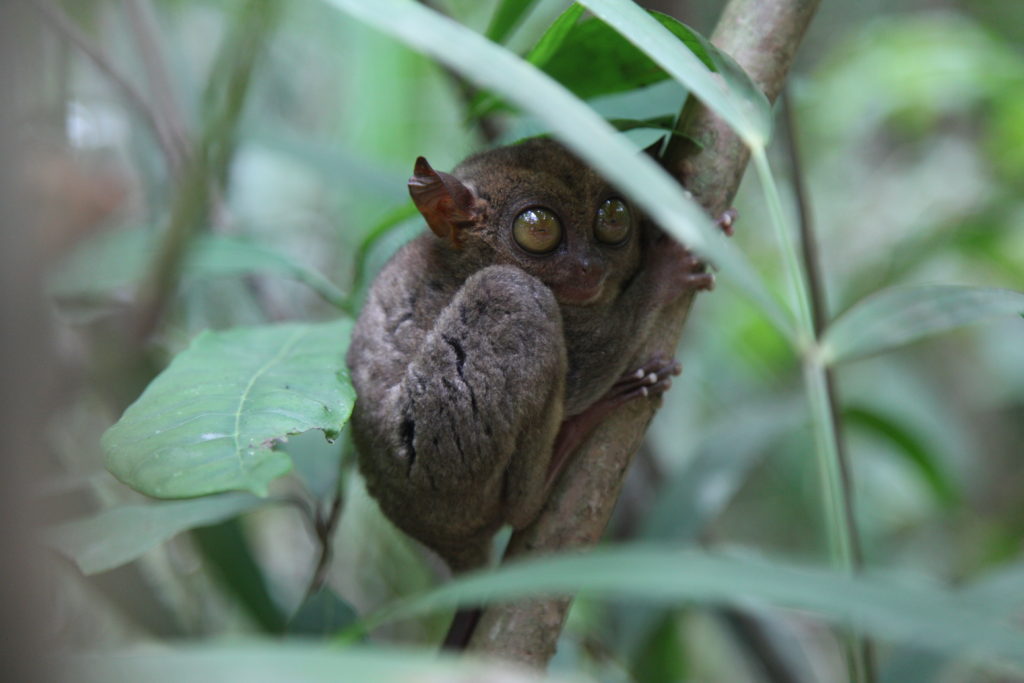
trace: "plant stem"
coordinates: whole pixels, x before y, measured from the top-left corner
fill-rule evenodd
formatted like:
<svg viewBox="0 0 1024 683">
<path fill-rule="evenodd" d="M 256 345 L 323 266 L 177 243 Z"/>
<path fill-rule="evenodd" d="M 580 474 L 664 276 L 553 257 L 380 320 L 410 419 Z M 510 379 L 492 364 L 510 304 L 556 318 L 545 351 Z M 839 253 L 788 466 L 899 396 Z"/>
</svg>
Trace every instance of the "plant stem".
<svg viewBox="0 0 1024 683">
<path fill-rule="evenodd" d="M 265 42 L 274 25 L 280 4 L 267 0 L 250 0 L 240 18 L 222 44 L 206 87 L 206 121 L 200 143 L 191 159 L 173 208 L 171 222 L 154 262 L 138 324 L 138 336 L 143 339 L 152 332 L 177 286 L 183 261 L 192 238 L 209 218 L 210 197 L 226 176 L 234 147 L 234 135 L 243 109 L 256 60 L 265 47 Z"/>
<path fill-rule="evenodd" d="M 152 5 L 148 0 L 128 0 L 126 7 L 127 14 L 150 88 L 150 92 L 154 103 L 154 109 L 164 123 L 165 129 L 175 154 L 171 171 L 179 179 L 190 154 L 190 139 L 181 115 L 181 110 L 174 95 L 174 90 L 168 67 L 162 52 Z"/>
<path fill-rule="evenodd" d="M 825 414 L 820 415 L 816 424 L 826 420 L 832 432 L 819 438 L 829 440 L 834 451 L 835 472 L 821 472 L 825 486 L 837 488 L 831 495 L 840 500 L 825 503 L 828 507 L 841 506 L 833 513 L 840 515 L 846 541 L 849 567 L 854 573 L 863 570 L 863 551 L 855 516 L 854 495 L 848 453 L 845 447 L 841 410 L 834 370 L 819 362 L 815 354 L 813 366 L 804 370 L 816 376 L 813 392 L 824 395 L 813 395 L 809 385 L 809 397 Z M 817 246 L 796 136 L 794 118 L 788 90 L 782 92 L 782 119 L 785 145 L 789 159 L 794 193 L 797 205 L 802 263 L 806 274 L 815 342 L 819 341 L 828 323 L 827 300 Z M 873 646 L 870 640 L 860 637 L 851 637 L 847 643 L 847 655 L 851 676 L 855 680 L 876 680 Z M 838 487 L 832 478 L 838 477 Z"/>
<path fill-rule="evenodd" d="M 340 519 L 343 501 L 340 483 L 332 499 L 326 518 L 318 513 L 315 522 L 316 533 L 320 547 L 320 551 L 316 567 L 313 573 L 305 594 L 306 601 L 319 591 L 325 582 L 333 553 L 332 543 L 334 532 Z"/>
<path fill-rule="evenodd" d="M 792 294 L 795 298 L 799 314 L 800 352 L 803 359 L 803 373 L 815 436 L 826 533 L 831 557 L 836 567 L 852 575 L 859 569 L 859 552 L 855 543 L 856 530 L 846 461 L 840 455 L 834 395 L 829 383 L 828 370 L 819 357 L 817 346 L 816 324 L 812 312 L 811 296 L 822 298 L 820 292 L 814 295 L 806 280 L 805 265 L 800 262 L 792 231 L 787 229 L 778 191 L 763 148 L 753 148 L 752 158 L 760 178 L 771 218 L 783 256 Z M 847 661 L 851 679 L 860 682 L 867 680 L 866 649 L 857 637 L 846 645 Z"/>
<path fill-rule="evenodd" d="M 756 147 L 751 150 L 752 161 L 762 186 L 770 217 L 780 247 L 791 294 L 798 316 L 797 342 L 799 350 L 804 354 L 813 343 L 814 329 L 807 283 L 797 254 L 797 250 L 786 223 L 781 204 L 780 196 L 763 147 Z"/>
</svg>

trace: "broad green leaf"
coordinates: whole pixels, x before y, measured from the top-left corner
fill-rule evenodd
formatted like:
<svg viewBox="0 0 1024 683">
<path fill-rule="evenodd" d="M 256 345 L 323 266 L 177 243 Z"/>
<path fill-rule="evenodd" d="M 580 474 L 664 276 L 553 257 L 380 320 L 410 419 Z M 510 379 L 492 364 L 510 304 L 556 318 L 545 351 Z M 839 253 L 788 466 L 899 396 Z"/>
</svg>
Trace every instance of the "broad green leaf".
<svg viewBox="0 0 1024 683">
<path fill-rule="evenodd" d="M 563 87 L 515 55 L 472 31 L 411 0 L 380 0 L 370 3 L 353 0 L 323 0 L 329 4 L 451 67 L 481 88 L 491 90 L 534 116 L 551 128 L 552 132 L 613 184 L 631 196 L 658 224 L 718 267 L 724 278 L 729 279 L 754 301 L 776 326 L 792 338 L 792 319 L 769 294 L 770 290 L 752 268 L 743 254 L 723 237 L 703 211 L 653 159 L 641 154 L 607 122 Z M 644 17 L 651 21 L 706 72 L 703 66 L 671 33 L 641 11 Z"/>
<path fill-rule="evenodd" d="M 152 231 L 135 229 L 102 234 L 83 244 L 56 272 L 51 282 L 51 292 L 60 299 L 96 299 L 124 293 L 131 294 L 142 280 L 160 245 L 160 236 Z M 277 251 L 245 238 L 220 235 L 203 235 L 194 239 L 183 264 L 183 278 L 199 278 L 262 273 L 288 276 L 306 284 L 332 304 L 338 305 L 344 298 L 343 293 L 320 273 L 292 261 Z"/>
<path fill-rule="evenodd" d="M 582 99 L 640 88 L 669 78 L 669 74 L 653 60 L 608 24 L 596 17 L 590 17 L 574 26 L 552 55 L 543 62 L 530 60 Z M 667 29 L 704 64 L 705 70 L 715 68 L 710 55 L 696 33 L 670 16 L 656 12 L 650 12 L 651 16 Z"/>
<path fill-rule="evenodd" d="M 541 69 L 582 100 L 641 88 L 668 79 L 670 74 L 608 24 L 595 16 L 576 22 L 585 9 L 580 4 L 574 4 L 554 22 L 524 58 Z M 649 14 L 675 35 L 707 68 L 716 69 L 715 61 L 716 56 L 722 63 L 731 62 L 694 31 L 670 16 L 652 10 Z M 472 110 L 474 116 L 483 115 L 498 107 L 500 103 L 493 95 L 481 94 L 474 103 Z"/>
<path fill-rule="evenodd" d="M 1024 633 L 987 609 L 987 603 L 971 601 L 965 594 L 936 587 L 929 579 L 912 582 L 879 577 L 853 577 L 834 571 L 758 558 L 727 556 L 705 551 L 668 549 L 651 546 L 628 546 L 526 560 L 493 571 L 472 573 L 422 595 L 403 600 L 370 616 L 363 626 L 375 626 L 394 619 L 460 604 L 488 604 L 544 595 L 573 595 L 583 591 L 589 596 L 664 604 L 695 603 L 743 606 L 753 601 L 785 608 L 809 611 L 829 621 L 851 626 L 864 633 L 888 639 L 916 643 L 937 650 L 987 658 L 997 657 L 1024 667 Z"/>
<path fill-rule="evenodd" d="M 553 22 L 526 56 L 527 61 L 539 67 L 546 65 L 568 37 L 586 9 L 577 3 L 573 3 Z"/>
<path fill-rule="evenodd" d="M 856 304 L 836 319 L 826 330 L 821 343 L 821 354 L 826 363 L 835 363 L 886 351 L 925 337 L 1001 316 L 1024 315 L 1024 293 L 1010 290 L 954 285 L 929 285 L 891 288 L 875 294 Z"/>
<path fill-rule="evenodd" d="M 269 500 L 242 493 L 230 493 L 191 500 L 159 502 L 145 505 L 128 505 L 107 509 L 91 517 L 62 523 L 47 530 L 44 537 L 47 543 L 75 562 L 83 573 L 89 575 L 109 570 L 130 562 L 181 532 L 196 527 L 214 524 L 270 502 Z"/>
<path fill-rule="evenodd" d="M 343 362 L 352 322 L 344 319 L 329 323 L 272 325 L 203 333 L 160 374 L 102 437 L 108 469 L 120 480 L 139 491 L 160 498 L 181 498 L 232 490 L 246 490 L 266 496 L 268 483 L 291 469 L 289 456 L 272 448 L 289 435 L 319 429 L 333 439 L 348 420 L 355 397 Z"/>
<path fill-rule="evenodd" d="M 574 3 L 561 13 L 541 36 L 525 57 L 526 61 L 540 68 L 544 67 L 566 39 L 585 10 L 581 5 Z M 471 103 L 469 117 L 474 118 L 481 117 L 501 107 L 501 100 L 493 94 L 485 91 L 478 94 Z"/>
<path fill-rule="evenodd" d="M 222 683 L 226 681 L 245 681 L 255 683 L 274 683 L 287 681 L 336 683 L 340 681 L 386 683 L 461 681 L 483 683 L 529 683 L 564 680 L 496 661 L 437 654 L 436 647 L 428 650 L 394 647 L 347 647 L 298 641 L 269 640 L 224 644 L 190 644 L 156 648 L 132 649 L 58 657 L 54 663 L 60 679 L 85 683 L 181 683 Z M 571 680 L 580 683 L 587 680 L 575 675 Z"/>
<path fill-rule="evenodd" d="M 868 406 L 849 407 L 843 411 L 843 419 L 849 426 L 859 428 L 886 440 L 896 448 L 919 473 L 939 502 L 949 506 L 956 503 L 960 497 L 954 479 L 943 468 L 915 435 L 899 422 Z"/>
<path fill-rule="evenodd" d="M 690 92 L 725 120 L 750 148 L 764 148 L 771 135 L 771 112 L 769 102 L 758 89 L 741 83 L 748 80 L 736 66 L 721 70 L 725 81 L 716 79 L 710 69 L 669 30 L 654 17 L 635 3 L 616 0 L 581 0 L 580 3 L 608 24 L 657 63 L 673 78 L 687 87 Z M 700 40 L 694 32 L 689 33 L 694 40 Z M 710 44 L 704 41 L 705 49 L 711 49 Z"/>
<path fill-rule="evenodd" d="M 536 2 L 536 0 L 501 0 L 494 14 L 485 35 L 492 41 L 498 43 L 503 43 L 516 25 L 520 23 L 524 16 Z"/>
</svg>

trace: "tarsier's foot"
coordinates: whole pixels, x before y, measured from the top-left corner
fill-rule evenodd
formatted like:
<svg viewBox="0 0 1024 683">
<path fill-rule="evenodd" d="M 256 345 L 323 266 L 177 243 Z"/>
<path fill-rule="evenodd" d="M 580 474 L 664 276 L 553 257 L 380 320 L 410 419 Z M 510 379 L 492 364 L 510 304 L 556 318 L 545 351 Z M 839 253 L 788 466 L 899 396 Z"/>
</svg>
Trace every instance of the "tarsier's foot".
<svg viewBox="0 0 1024 683">
<path fill-rule="evenodd" d="M 675 359 L 660 355 L 655 355 L 637 369 L 623 374 L 607 393 L 582 412 L 567 419 L 563 422 L 555 441 L 548 477 L 548 486 L 554 481 L 567 462 L 569 456 L 616 407 L 636 398 L 659 396 L 669 389 L 672 383 L 672 377 L 681 374 L 681 366 Z"/>
</svg>

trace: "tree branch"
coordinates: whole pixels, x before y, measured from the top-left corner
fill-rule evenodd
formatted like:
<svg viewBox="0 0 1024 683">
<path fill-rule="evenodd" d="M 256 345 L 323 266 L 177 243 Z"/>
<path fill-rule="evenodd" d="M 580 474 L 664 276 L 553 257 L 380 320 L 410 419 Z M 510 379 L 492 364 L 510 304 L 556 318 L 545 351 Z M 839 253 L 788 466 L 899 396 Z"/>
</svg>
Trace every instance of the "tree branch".
<svg viewBox="0 0 1024 683">
<path fill-rule="evenodd" d="M 166 134 L 171 143 L 175 153 L 171 171 L 179 179 L 191 154 L 191 140 L 181 116 L 181 109 L 177 103 L 168 67 L 161 50 L 159 39 L 159 32 L 151 3 L 143 0 L 130 0 L 124 5 L 150 88 L 151 97 L 155 104 L 155 109 L 166 128 Z"/>
<path fill-rule="evenodd" d="M 120 73 L 106 53 L 90 41 L 86 35 L 64 12 L 53 0 L 34 0 L 30 3 L 42 16 L 49 26 L 80 50 L 122 93 L 127 100 L 132 104 L 152 130 L 169 166 L 175 173 L 179 171 L 183 162 L 182 151 L 169 131 L 165 129 L 158 114 L 133 83 Z"/>
<path fill-rule="evenodd" d="M 513 535 L 506 553 L 506 562 L 524 556 L 593 545 L 600 539 L 609 520 L 633 454 L 637 451 L 658 405 L 647 401 L 636 401 L 626 405 L 606 420 L 572 459 L 541 514 L 531 526 Z M 818 0 L 730 0 L 712 37 L 712 42 L 735 59 L 772 100 L 779 94 L 801 39 L 818 4 Z M 664 165 L 713 216 L 729 207 L 748 160 L 748 151 L 723 121 L 691 98 L 682 110 L 676 129 L 686 135 L 674 136 L 665 154 Z M 553 654 L 571 600 L 562 598 L 525 601 L 493 606 L 484 612 L 468 648 L 543 667 Z M 640 356 L 647 357 L 656 353 L 674 353 L 693 300 L 690 294 L 663 312 Z"/>
</svg>

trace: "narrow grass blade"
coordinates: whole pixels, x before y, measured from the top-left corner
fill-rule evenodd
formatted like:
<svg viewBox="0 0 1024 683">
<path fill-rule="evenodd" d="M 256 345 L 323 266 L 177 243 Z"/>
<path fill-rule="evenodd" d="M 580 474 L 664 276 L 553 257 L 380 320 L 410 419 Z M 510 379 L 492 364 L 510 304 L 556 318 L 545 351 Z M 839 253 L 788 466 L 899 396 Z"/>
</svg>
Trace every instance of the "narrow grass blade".
<svg viewBox="0 0 1024 683">
<path fill-rule="evenodd" d="M 1024 316 L 1024 292 L 992 288 L 952 285 L 929 285 L 890 288 L 877 293 L 856 304 L 834 321 L 824 333 L 821 345 L 822 355 L 826 363 L 836 363 L 883 352 L 926 337 L 1002 316 Z"/>
</svg>

